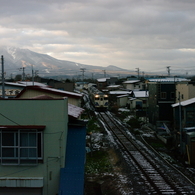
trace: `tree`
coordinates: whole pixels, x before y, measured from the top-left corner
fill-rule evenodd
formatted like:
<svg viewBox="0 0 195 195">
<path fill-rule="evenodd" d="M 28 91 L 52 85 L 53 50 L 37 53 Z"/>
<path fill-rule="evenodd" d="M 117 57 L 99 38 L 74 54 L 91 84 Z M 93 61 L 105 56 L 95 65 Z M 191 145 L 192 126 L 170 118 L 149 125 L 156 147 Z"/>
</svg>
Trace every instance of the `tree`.
<svg viewBox="0 0 195 195">
<path fill-rule="evenodd" d="M 21 81 L 22 80 L 22 76 L 23 75 L 19 74 L 15 76 L 14 80 L 17 81 Z"/>
</svg>

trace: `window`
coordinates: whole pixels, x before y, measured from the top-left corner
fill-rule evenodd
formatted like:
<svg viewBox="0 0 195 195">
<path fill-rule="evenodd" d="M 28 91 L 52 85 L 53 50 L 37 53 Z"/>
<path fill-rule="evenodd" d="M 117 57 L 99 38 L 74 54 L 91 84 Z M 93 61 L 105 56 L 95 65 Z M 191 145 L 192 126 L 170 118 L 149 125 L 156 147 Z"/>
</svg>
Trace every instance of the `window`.
<svg viewBox="0 0 195 195">
<path fill-rule="evenodd" d="M 0 154 L 1 164 L 4 165 L 22 165 L 37 164 L 39 160 L 43 160 L 43 144 L 42 131 L 38 131 L 37 129 L 20 129 L 14 130 L 16 129 L 10 130 L 3 130 L 3 128 L 0 132 Z"/>
<path fill-rule="evenodd" d="M 167 97 L 167 93 L 165 92 L 161 92 L 161 99 L 166 99 Z"/>
<path fill-rule="evenodd" d="M 171 92 L 170 96 L 171 94 L 171 99 L 174 99 L 175 98 L 175 94 L 176 93 L 172 92 Z"/>
</svg>

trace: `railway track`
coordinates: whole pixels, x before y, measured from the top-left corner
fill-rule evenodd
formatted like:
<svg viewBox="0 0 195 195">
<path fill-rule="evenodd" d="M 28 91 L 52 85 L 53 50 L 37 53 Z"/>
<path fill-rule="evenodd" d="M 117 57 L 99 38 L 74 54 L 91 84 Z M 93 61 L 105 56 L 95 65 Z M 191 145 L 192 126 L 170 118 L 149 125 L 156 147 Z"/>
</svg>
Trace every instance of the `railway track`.
<svg viewBox="0 0 195 195">
<path fill-rule="evenodd" d="M 174 169 L 168 164 L 166 162 L 162 162 L 161 158 L 151 151 L 145 150 L 147 149 L 143 145 L 136 141 L 136 139 L 127 133 L 121 123 L 120 123 L 108 112 L 102 112 L 97 114 L 101 121 L 102 120 L 108 130 L 112 132 L 116 140 L 123 149 L 127 154 L 128 156 L 134 163 L 141 173 L 145 178 L 145 179 L 151 187 L 151 193 L 154 194 L 191 194 L 195 194 L 195 188 L 194 184 L 184 177 L 179 172 Z"/>
</svg>

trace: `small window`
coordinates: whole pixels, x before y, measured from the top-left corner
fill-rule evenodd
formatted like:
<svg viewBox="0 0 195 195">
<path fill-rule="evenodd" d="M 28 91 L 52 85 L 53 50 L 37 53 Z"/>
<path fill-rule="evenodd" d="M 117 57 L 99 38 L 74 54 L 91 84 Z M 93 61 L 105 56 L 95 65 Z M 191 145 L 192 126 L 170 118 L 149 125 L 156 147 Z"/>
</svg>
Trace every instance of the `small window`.
<svg viewBox="0 0 195 195">
<path fill-rule="evenodd" d="M 167 93 L 165 92 L 161 92 L 161 99 L 166 99 L 167 97 Z"/>
<path fill-rule="evenodd" d="M 42 131 L 34 130 L 29 129 L 31 130 L 17 129 L 19 130 L 1 130 L 0 133 L 0 154 L 1 164 L 4 165 L 24 165 L 37 164 L 39 160 L 43 160 L 43 148 Z"/>
</svg>

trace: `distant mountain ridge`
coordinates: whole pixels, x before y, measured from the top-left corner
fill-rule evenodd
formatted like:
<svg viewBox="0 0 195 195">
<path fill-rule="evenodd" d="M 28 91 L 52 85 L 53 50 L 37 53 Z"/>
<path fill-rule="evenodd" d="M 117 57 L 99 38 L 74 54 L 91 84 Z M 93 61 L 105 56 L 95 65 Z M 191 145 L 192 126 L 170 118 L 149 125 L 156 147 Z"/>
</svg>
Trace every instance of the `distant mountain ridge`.
<svg viewBox="0 0 195 195">
<path fill-rule="evenodd" d="M 85 77 L 92 77 L 92 73 L 94 78 L 97 77 L 104 77 L 106 73 L 108 77 L 109 76 L 128 75 L 135 74 L 135 71 L 129 71 L 125 69 L 120 68 L 116 66 L 111 65 L 106 67 L 98 66 L 87 65 L 69 61 L 56 59 L 46 54 L 42 54 L 34 52 L 28 49 L 24 49 L 13 47 L 0 47 L 0 54 L 3 55 L 4 59 L 4 69 L 6 73 L 6 77 L 12 74 L 12 76 L 19 74 L 21 74 L 20 70 L 24 67 L 25 74 L 30 74 L 32 73 L 32 69 L 37 71 L 40 76 L 47 77 L 56 76 L 63 77 L 61 76 L 77 77 L 81 76 L 81 69 L 85 70 L 84 71 Z"/>
</svg>

